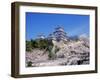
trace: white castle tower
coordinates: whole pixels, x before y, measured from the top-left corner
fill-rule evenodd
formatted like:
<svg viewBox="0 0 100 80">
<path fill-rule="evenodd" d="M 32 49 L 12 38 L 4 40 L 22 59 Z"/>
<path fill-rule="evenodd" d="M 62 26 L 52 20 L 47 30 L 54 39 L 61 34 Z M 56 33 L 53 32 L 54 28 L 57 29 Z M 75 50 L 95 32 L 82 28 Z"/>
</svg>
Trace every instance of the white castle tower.
<svg viewBox="0 0 100 80">
<path fill-rule="evenodd" d="M 53 32 L 54 36 L 55 36 L 57 41 L 62 41 L 60 40 L 67 41 L 67 33 L 65 32 L 63 27 L 57 27 L 56 29 L 55 27 L 55 32 Z"/>
</svg>

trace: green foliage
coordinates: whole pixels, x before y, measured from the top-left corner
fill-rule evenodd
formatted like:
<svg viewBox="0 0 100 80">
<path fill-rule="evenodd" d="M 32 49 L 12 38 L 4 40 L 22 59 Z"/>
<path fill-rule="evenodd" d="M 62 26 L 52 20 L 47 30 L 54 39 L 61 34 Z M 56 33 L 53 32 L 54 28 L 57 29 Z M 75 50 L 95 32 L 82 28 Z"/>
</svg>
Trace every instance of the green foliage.
<svg viewBox="0 0 100 80">
<path fill-rule="evenodd" d="M 30 67 L 32 66 L 32 62 L 30 60 L 28 63 L 27 61 L 27 66 Z"/>
<path fill-rule="evenodd" d="M 49 53 L 48 56 L 50 60 L 53 56 L 52 52 L 51 49 L 52 51 L 52 46 L 49 46 L 48 49 Z"/>
<path fill-rule="evenodd" d="M 40 49 L 44 49 L 48 47 L 49 45 L 53 45 L 51 42 L 46 39 L 38 39 L 34 40 L 26 41 L 26 51 L 33 51 L 31 50 L 37 48 Z"/>
<path fill-rule="evenodd" d="M 39 40 L 38 43 L 40 49 L 46 49 L 44 48 L 48 47 L 48 41 L 44 39 L 43 40 Z"/>
<path fill-rule="evenodd" d="M 50 51 L 48 55 L 49 59 L 53 59 L 53 55 Z"/>
<path fill-rule="evenodd" d="M 57 53 L 60 49 L 56 47 L 55 49 L 55 53 Z"/>
<path fill-rule="evenodd" d="M 32 45 L 30 41 L 26 41 L 26 51 L 32 51 Z"/>
<path fill-rule="evenodd" d="M 56 57 L 56 55 L 54 53 L 50 52 L 49 52 L 48 56 L 50 60 L 54 60 Z"/>
<path fill-rule="evenodd" d="M 39 48 L 39 44 L 38 40 L 31 40 L 32 48 Z"/>
<path fill-rule="evenodd" d="M 56 54 L 55 50 L 56 52 L 55 48 L 53 51 L 53 46 L 51 44 L 48 48 L 49 53 L 48 56 L 50 60 L 51 58 L 51 60 L 56 58 Z"/>
</svg>

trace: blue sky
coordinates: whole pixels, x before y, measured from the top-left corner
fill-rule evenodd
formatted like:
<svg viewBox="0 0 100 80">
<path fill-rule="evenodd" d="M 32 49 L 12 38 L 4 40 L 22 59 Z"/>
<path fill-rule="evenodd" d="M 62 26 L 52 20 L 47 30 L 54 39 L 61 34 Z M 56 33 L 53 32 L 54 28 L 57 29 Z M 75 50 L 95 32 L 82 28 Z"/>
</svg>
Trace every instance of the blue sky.
<svg viewBox="0 0 100 80">
<path fill-rule="evenodd" d="M 38 36 L 37 35 L 42 33 L 46 35 L 47 36 L 54 31 L 54 30 L 57 26 L 58 25 L 63 26 L 64 29 L 68 36 L 73 36 L 85 34 L 88 36 L 89 36 L 89 25 L 90 27 L 89 22 L 90 18 L 89 20 L 89 15 L 81 15 L 65 14 L 56 14 L 44 13 L 40 13 L 26 12 L 26 40 L 34 39 Z"/>
</svg>

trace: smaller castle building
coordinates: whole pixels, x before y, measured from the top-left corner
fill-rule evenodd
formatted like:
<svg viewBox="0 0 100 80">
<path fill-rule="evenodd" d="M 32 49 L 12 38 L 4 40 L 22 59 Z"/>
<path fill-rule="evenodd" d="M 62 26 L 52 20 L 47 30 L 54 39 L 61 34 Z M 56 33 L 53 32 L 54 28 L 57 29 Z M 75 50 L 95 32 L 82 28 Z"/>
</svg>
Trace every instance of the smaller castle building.
<svg viewBox="0 0 100 80">
<path fill-rule="evenodd" d="M 40 33 L 37 37 L 37 39 L 45 39 L 45 35 L 41 33 L 41 35 Z"/>
</svg>

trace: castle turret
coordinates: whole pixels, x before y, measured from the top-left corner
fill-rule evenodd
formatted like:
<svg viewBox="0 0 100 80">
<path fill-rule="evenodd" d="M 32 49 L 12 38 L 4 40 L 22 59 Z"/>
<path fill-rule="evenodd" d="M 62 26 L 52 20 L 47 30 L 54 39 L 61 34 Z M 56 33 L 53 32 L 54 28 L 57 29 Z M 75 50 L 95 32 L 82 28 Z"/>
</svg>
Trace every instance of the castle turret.
<svg viewBox="0 0 100 80">
<path fill-rule="evenodd" d="M 41 35 L 40 33 L 37 37 L 37 39 L 45 39 L 45 35 L 41 33 Z"/>
<path fill-rule="evenodd" d="M 68 33 L 64 32 L 64 28 L 62 27 L 57 27 L 56 29 L 55 27 L 55 32 L 53 32 L 54 36 L 55 36 L 57 41 L 61 41 L 62 40 L 67 41 L 67 34 Z"/>
</svg>

